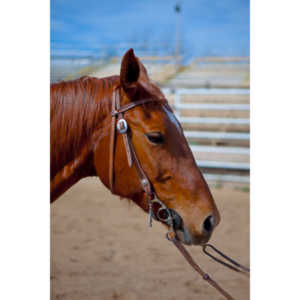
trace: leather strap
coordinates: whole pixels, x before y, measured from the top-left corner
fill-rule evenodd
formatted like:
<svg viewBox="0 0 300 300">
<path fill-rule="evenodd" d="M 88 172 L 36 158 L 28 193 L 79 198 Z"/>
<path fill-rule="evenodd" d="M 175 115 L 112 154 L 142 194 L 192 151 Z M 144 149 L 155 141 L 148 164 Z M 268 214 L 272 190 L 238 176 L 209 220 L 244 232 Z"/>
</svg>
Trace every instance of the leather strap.
<svg viewBox="0 0 300 300">
<path fill-rule="evenodd" d="M 168 232 L 166 236 L 168 240 L 173 242 L 173 243 L 176 247 L 181 253 L 187 261 L 193 268 L 193 269 L 201 275 L 204 280 L 205 280 L 216 289 L 228 300 L 234 300 L 234 298 L 227 292 L 215 281 L 197 265 L 191 256 L 182 244 L 177 240 L 174 232 Z"/>
<path fill-rule="evenodd" d="M 115 134 L 117 121 L 124 119 L 124 113 L 129 110 L 137 106 L 151 102 L 158 101 L 154 99 L 145 99 L 133 102 L 128 103 L 121 107 L 120 92 L 116 89 L 114 92 L 112 100 L 112 113 L 111 132 L 109 158 L 109 183 L 110 189 L 113 194 L 114 190 L 114 163 L 116 132 Z M 148 178 L 141 165 L 134 148 L 129 134 L 128 128 L 123 134 L 122 132 L 124 146 L 125 148 L 129 167 L 131 167 L 133 162 L 136 168 L 141 185 L 146 195 L 147 200 L 149 205 L 149 210 L 153 211 L 152 210 L 152 203 L 151 201 L 154 197 L 154 195 L 151 184 Z M 166 99 L 160 99 L 164 102 L 161 103 L 167 103 Z"/>
<path fill-rule="evenodd" d="M 133 102 L 126 104 L 120 108 L 115 109 L 112 109 L 112 116 L 119 115 L 121 113 L 123 113 L 135 107 L 146 103 L 153 102 L 158 102 L 159 100 L 154 99 L 150 98 L 148 99 L 144 99 Z M 167 103 L 167 100 L 163 98 L 159 99 L 164 103 Z M 115 93 L 117 93 L 116 90 Z"/>
<path fill-rule="evenodd" d="M 114 177 L 113 179 L 114 171 L 113 173 L 114 167 L 114 151 L 115 139 L 115 135 L 116 121 L 117 115 L 112 115 L 111 130 L 110 141 L 109 160 L 109 186 L 112 193 L 113 191 L 113 187 Z M 112 99 L 112 110 L 115 110 L 116 105 L 116 101 L 117 93 L 114 93 Z"/>
<path fill-rule="evenodd" d="M 128 164 L 130 168 L 132 165 L 132 158 L 129 145 L 129 136 L 127 132 L 125 133 L 127 134 L 122 134 L 123 138 L 123 140 L 127 156 Z M 117 93 L 116 91 L 115 96 L 116 94 L 115 99 L 116 99 L 115 103 L 115 107 L 117 111 L 120 110 L 121 101 L 120 98 L 120 93 Z M 123 112 L 119 112 L 117 116 L 117 120 L 124 119 L 124 115 Z"/>
</svg>

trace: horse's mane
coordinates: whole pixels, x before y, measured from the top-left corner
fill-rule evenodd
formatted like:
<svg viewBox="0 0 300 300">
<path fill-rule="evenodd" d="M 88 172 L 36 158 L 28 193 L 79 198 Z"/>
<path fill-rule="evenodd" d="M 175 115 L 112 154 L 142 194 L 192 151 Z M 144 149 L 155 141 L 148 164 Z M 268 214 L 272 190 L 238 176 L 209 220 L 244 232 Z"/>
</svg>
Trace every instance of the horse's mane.
<svg viewBox="0 0 300 300">
<path fill-rule="evenodd" d="M 111 100 L 114 89 L 120 85 L 120 76 L 113 76 L 99 79 L 99 78 L 85 76 L 75 80 L 51 84 L 50 96 L 51 100 L 51 179 L 67 164 L 75 158 L 95 129 L 111 111 Z M 139 92 L 140 98 L 146 98 L 151 96 L 141 86 Z M 158 98 L 156 102 L 147 103 L 149 109 L 151 107 L 155 108 L 162 100 Z M 170 107 L 166 107 L 171 111 Z"/>
<path fill-rule="evenodd" d="M 51 84 L 51 91 L 50 89 L 51 100 L 51 178 L 66 164 L 73 159 L 85 143 L 93 131 L 110 111 L 110 102 L 114 87 L 119 84 L 119 75 L 100 79 L 89 77 L 82 77 L 76 80 Z"/>
</svg>

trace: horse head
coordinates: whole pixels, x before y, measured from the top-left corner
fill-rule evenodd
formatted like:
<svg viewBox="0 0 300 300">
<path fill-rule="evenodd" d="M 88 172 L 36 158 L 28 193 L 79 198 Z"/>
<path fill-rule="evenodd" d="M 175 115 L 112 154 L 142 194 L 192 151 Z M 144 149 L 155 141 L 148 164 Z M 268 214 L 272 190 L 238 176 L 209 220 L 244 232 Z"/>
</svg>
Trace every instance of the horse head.
<svg viewBox="0 0 300 300">
<path fill-rule="evenodd" d="M 220 221 L 219 213 L 209 188 L 198 167 L 184 135 L 183 129 L 169 106 L 160 101 L 164 98 L 163 93 L 149 78 L 145 67 L 135 55 L 132 49 L 126 52 L 122 60 L 120 75 L 118 83 L 118 90 L 121 106 L 145 99 L 157 100 L 137 106 L 125 112 L 124 115 L 130 131 L 130 140 L 141 165 L 151 184 L 156 197 L 171 211 L 175 224 L 176 235 L 184 244 L 203 244 L 208 241 L 214 229 Z M 114 188 L 113 193 L 122 197 L 131 199 L 144 210 L 148 211 L 149 207 L 135 165 L 129 166 L 126 151 L 121 134 L 117 133 L 113 153 L 114 157 Z M 95 170 L 102 181 L 109 189 L 110 185 L 108 171 L 110 135 L 108 134 L 100 140 L 95 148 L 93 157 Z M 107 115 L 108 123 L 113 116 Z"/>
</svg>

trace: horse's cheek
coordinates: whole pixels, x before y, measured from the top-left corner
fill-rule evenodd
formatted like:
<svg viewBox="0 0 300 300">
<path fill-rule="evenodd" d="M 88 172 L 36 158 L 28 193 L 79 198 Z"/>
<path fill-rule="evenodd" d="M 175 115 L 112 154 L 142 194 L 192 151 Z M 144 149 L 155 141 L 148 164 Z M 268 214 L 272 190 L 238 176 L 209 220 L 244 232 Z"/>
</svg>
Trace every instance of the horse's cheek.
<svg viewBox="0 0 300 300">
<path fill-rule="evenodd" d="M 109 175 L 108 177 L 109 169 L 109 155 L 107 152 L 107 148 L 109 147 L 103 147 L 101 142 L 99 142 L 95 147 L 94 149 L 93 160 L 94 167 L 97 175 L 103 184 L 108 188 L 109 188 Z"/>
</svg>

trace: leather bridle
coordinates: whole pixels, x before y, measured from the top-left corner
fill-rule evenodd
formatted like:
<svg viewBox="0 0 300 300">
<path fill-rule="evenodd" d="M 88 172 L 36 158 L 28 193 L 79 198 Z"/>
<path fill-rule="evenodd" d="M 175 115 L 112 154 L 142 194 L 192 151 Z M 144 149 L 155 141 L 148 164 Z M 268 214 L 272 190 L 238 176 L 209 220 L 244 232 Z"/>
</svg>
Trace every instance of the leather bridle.
<svg viewBox="0 0 300 300">
<path fill-rule="evenodd" d="M 161 201 L 157 197 L 149 179 L 146 174 L 139 160 L 131 140 L 129 126 L 124 116 L 124 113 L 138 106 L 152 102 L 159 103 L 163 105 L 168 105 L 166 98 L 158 99 L 151 98 L 135 101 L 121 106 L 121 97 L 120 86 L 113 91 L 111 115 L 112 117 L 111 126 L 110 144 L 109 159 L 109 186 L 112 193 L 114 192 L 114 162 L 116 138 L 116 131 L 122 135 L 128 163 L 129 167 L 135 165 L 141 186 L 145 194 L 149 209 L 149 226 L 152 227 L 152 218 L 165 223 L 169 226 L 169 231 L 167 234 L 167 239 L 173 243 L 185 258 L 190 265 L 202 276 L 202 278 L 215 288 L 228 300 L 234 300 L 234 298 L 222 288 L 206 273 L 198 266 L 184 247 L 176 237 L 176 232 L 174 226 L 173 216 L 169 208 Z M 249 277 L 250 270 L 227 256 L 210 244 L 206 244 L 202 246 L 205 254 L 211 257 L 211 258 L 234 271 L 239 272 Z M 210 248 L 228 262 L 226 262 L 218 258 L 207 251 L 206 248 Z M 154 214 L 153 212 L 153 204 L 158 203 L 158 208 Z"/>
<path fill-rule="evenodd" d="M 158 99 L 150 98 L 128 103 L 121 107 L 121 94 L 118 88 L 113 92 L 111 116 L 112 116 L 109 158 L 109 186 L 112 193 L 114 192 L 114 162 L 116 138 L 116 131 L 122 135 L 124 147 L 126 152 L 128 164 L 130 168 L 134 164 L 138 175 L 141 186 L 145 194 L 149 210 L 149 226 L 152 227 L 152 218 L 166 223 L 173 231 L 173 219 L 170 211 L 165 204 L 158 199 L 154 191 L 150 181 L 143 168 L 139 160 L 131 140 L 130 133 L 130 129 L 127 122 L 124 117 L 124 113 L 138 106 L 153 102 L 163 105 L 169 105 L 165 98 Z M 153 204 L 158 203 L 158 208 L 156 214 L 153 213 Z"/>
</svg>

